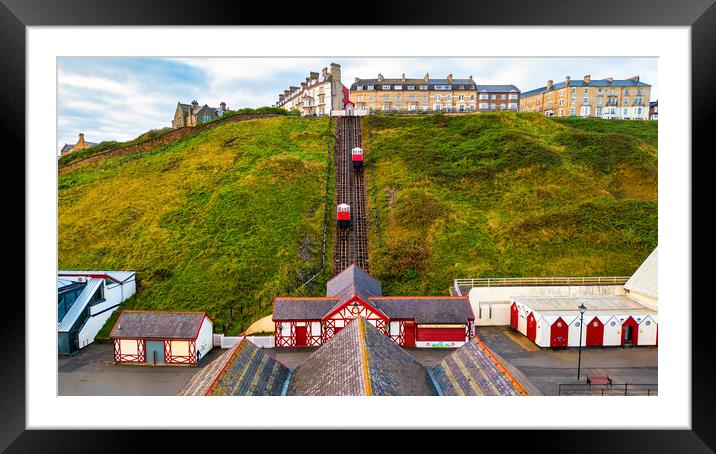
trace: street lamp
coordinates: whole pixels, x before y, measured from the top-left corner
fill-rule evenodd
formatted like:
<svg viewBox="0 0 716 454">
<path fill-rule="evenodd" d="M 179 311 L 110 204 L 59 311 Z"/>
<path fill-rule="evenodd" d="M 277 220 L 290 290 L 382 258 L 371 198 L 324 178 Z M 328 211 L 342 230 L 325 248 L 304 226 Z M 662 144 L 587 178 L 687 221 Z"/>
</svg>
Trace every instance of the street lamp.
<svg viewBox="0 0 716 454">
<path fill-rule="evenodd" d="M 577 381 L 579 382 L 580 378 L 581 364 L 581 350 L 582 342 L 583 320 L 583 316 L 586 310 L 586 308 L 582 302 L 578 307 L 580 314 L 580 334 L 578 350 L 578 370 Z"/>
</svg>

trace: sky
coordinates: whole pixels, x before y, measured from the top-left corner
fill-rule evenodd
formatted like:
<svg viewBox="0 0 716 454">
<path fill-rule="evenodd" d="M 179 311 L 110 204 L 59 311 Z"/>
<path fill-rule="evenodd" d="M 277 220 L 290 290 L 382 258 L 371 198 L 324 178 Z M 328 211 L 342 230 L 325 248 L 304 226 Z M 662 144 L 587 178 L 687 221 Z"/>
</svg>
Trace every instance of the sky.
<svg viewBox="0 0 716 454">
<path fill-rule="evenodd" d="M 562 81 L 567 74 L 573 79 L 580 79 L 588 73 L 593 80 L 611 77 L 621 80 L 638 74 L 641 81 L 652 85 L 651 100 L 658 100 L 657 65 L 655 58 L 440 58 L 185 58 L 58 57 L 58 127 L 57 150 L 66 143 L 75 144 L 81 131 L 89 142 L 130 140 L 147 131 L 170 126 L 177 102 L 190 103 L 193 99 L 216 108 L 223 100 L 230 109 L 275 105 L 279 93 L 293 85 L 299 85 L 311 71 L 317 72 L 333 63 L 341 64 L 342 82 L 349 88 L 356 78 L 376 78 L 379 72 L 387 78 L 402 76 L 422 78 L 426 72 L 433 78 L 444 78 L 451 73 L 456 79 L 472 76 L 477 84 L 515 84 L 522 92 L 544 86 L 547 80 Z"/>
</svg>

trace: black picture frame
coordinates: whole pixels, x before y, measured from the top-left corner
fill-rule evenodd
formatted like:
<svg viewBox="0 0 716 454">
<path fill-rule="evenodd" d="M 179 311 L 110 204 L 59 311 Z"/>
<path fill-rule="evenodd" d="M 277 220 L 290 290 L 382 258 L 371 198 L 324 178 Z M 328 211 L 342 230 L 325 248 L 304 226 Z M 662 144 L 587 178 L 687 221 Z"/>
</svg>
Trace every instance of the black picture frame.
<svg viewBox="0 0 716 454">
<path fill-rule="evenodd" d="M 507 0 L 436 2 L 417 0 L 405 3 L 396 1 L 362 2 L 344 12 L 337 8 L 318 8 L 305 15 L 282 14 L 289 6 L 266 2 L 215 1 L 211 2 L 126 0 L 121 2 L 85 0 L 44 1 L 36 0 L 0 0 L 0 47 L 2 58 L 0 77 L 4 106 L 13 106 L 13 115 L 5 116 L 0 123 L 4 151 L 15 159 L 14 165 L 25 170 L 25 135 L 25 30 L 27 26 L 196 25 L 296 25 L 296 21 L 309 25 L 454 25 L 691 26 L 692 102 L 692 147 L 699 143 L 710 144 L 708 133 L 714 118 L 713 83 L 716 78 L 715 54 L 716 7 L 713 0 L 680 1 L 676 0 L 579 2 L 558 0 Z M 399 437 L 402 445 L 416 443 L 423 449 L 444 450 L 450 445 L 463 449 L 480 449 L 480 440 L 502 440 L 509 451 L 545 448 L 551 452 L 675 452 L 686 453 L 713 452 L 716 445 L 714 400 L 714 342 L 709 317 L 699 315 L 710 309 L 711 300 L 696 298 L 693 286 L 691 293 L 678 303 L 686 309 L 692 301 L 692 429 L 688 430 L 519 431 L 513 435 L 498 431 L 480 434 L 411 432 Z M 25 351 L 21 347 L 25 338 L 25 311 L 22 305 L 5 300 L 0 335 L 6 345 L 0 377 L 0 449 L 9 452 L 97 452 L 137 452 L 148 449 L 145 438 L 159 441 L 162 452 L 217 449 L 222 442 L 231 449 L 253 449 L 249 434 L 226 431 L 206 434 L 183 431 L 45 431 L 25 430 Z M 356 435 L 333 430 L 330 435 L 335 440 L 315 439 L 320 447 L 339 446 L 341 450 L 383 449 L 371 441 L 355 439 Z M 273 449 L 271 440 L 295 440 L 307 448 L 311 437 L 284 432 L 273 438 L 259 433 L 252 435 L 269 442 L 257 450 Z M 27 227 L 18 214 L 12 222 L 27 242 Z M 692 258 L 695 283 L 702 272 Z M 350 408 L 340 417 L 351 418 Z M 25 286 L 32 271 L 27 270 Z M 709 153 L 712 145 L 701 150 Z M 11 270 L 16 274 L 17 262 Z M 681 150 L 686 157 L 690 150 Z"/>
</svg>

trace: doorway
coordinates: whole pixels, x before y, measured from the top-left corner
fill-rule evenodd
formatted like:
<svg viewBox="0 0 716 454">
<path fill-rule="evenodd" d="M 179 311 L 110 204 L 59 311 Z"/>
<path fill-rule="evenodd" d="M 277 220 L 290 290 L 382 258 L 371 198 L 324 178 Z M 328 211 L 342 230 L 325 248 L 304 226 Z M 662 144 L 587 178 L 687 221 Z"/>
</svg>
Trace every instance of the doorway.
<svg viewBox="0 0 716 454">
<path fill-rule="evenodd" d="M 306 346 L 307 344 L 307 326 L 303 325 L 305 326 L 297 326 L 295 327 L 296 337 L 296 346 Z"/>
</svg>

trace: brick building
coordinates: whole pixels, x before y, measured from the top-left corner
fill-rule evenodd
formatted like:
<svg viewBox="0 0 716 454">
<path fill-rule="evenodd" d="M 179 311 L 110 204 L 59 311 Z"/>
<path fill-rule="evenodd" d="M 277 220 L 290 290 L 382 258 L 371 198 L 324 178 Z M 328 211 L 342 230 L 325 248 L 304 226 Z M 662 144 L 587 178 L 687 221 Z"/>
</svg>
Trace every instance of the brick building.
<svg viewBox="0 0 716 454">
<path fill-rule="evenodd" d="M 476 91 L 478 100 L 477 109 L 480 112 L 511 111 L 519 111 L 520 91 L 515 85 L 477 85 Z"/>
<path fill-rule="evenodd" d="M 356 78 L 350 89 L 350 99 L 355 105 L 355 110 L 382 111 L 425 111 L 466 112 L 477 111 L 477 87 L 471 75 L 466 79 L 454 79 L 451 73 L 444 79 L 433 79 L 427 74 L 422 78 L 406 78 L 404 73 L 400 78 L 385 78 L 379 73 L 376 79 L 364 79 Z"/>
<path fill-rule="evenodd" d="M 83 133 L 80 133 L 78 142 L 75 144 L 66 144 L 61 148 L 60 152 L 60 156 L 63 156 L 74 151 L 90 148 L 98 144 L 91 142 L 85 141 Z"/>
<path fill-rule="evenodd" d="M 550 79 L 545 86 L 522 93 L 518 110 L 528 112 L 540 112 L 547 116 L 558 116 L 563 117 L 570 116 L 624 119 L 636 119 L 647 120 L 649 112 L 650 85 L 640 81 L 638 75 L 624 80 L 616 80 L 611 77 L 599 80 L 591 80 L 590 75 L 586 75 L 580 80 L 571 80 L 570 76 L 566 76 L 565 80 L 556 84 Z"/>
</svg>

